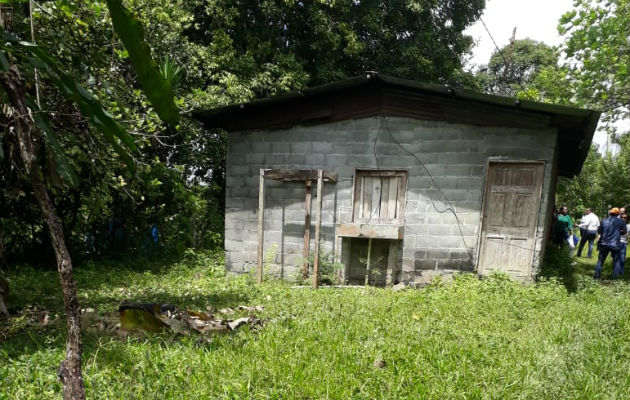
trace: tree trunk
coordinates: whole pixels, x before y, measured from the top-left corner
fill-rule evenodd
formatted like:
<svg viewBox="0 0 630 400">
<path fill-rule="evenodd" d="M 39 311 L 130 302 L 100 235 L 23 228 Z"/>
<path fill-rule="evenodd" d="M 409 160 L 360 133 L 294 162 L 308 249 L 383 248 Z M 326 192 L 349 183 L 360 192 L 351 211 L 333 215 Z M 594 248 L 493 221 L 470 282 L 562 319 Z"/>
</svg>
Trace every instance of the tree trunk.
<svg viewBox="0 0 630 400">
<path fill-rule="evenodd" d="M 48 230 L 55 254 L 62 287 L 67 324 L 66 358 L 62 362 L 57 373 L 63 384 L 63 399 L 68 400 L 85 400 L 85 389 L 82 375 L 81 360 L 82 347 L 80 325 L 80 313 L 76 290 L 76 284 L 72 275 L 72 264 L 69 252 L 66 246 L 61 223 L 58 217 L 53 203 L 48 192 L 40 169 L 37 164 L 37 143 L 42 141 L 43 137 L 35 126 L 30 111 L 25 104 L 26 93 L 24 84 L 17 66 L 12 66 L 10 72 L 0 75 L 2 85 L 6 92 L 15 111 L 13 125 L 17 134 L 21 159 L 27 172 L 27 177 L 32 185 L 36 199 L 42 211 Z"/>
</svg>

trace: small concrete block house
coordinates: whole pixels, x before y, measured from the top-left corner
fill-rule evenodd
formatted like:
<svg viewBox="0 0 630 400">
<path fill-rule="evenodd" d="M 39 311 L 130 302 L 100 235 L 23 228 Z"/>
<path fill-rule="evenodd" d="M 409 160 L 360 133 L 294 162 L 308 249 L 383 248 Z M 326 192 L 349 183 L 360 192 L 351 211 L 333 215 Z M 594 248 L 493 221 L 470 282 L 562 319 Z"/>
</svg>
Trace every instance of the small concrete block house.
<svg viewBox="0 0 630 400">
<path fill-rule="evenodd" d="M 482 275 L 501 270 L 518 280 L 531 280 L 537 274 L 549 232 L 558 176 L 572 177 L 580 172 L 599 118 L 598 112 L 488 95 L 437 85 L 424 84 L 371 73 L 358 77 L 265 100 L 199 112 L 195 115 L 209 127 L 227 130 L 227 147 L 225 233 L 226 269 L 232 273 L 248 272 L 261 263 L 276 273 L 289 279 L 310 272 L 314 251 L 322 262 L 337 265 L 346 283 L 392 284 L 429 282 L 434 276 L 472 270 Z"/>
</svg>

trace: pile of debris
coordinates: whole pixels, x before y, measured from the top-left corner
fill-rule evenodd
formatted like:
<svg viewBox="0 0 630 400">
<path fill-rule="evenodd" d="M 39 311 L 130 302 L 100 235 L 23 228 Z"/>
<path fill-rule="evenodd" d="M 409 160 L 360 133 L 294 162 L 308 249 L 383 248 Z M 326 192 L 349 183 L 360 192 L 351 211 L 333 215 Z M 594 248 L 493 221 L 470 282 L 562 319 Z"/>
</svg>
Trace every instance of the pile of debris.
<svg viewBox="0 0 630 400">
<path fill-rule="evenodd" d="M 253 314 L 264 310 L 262 306 L 249 307 L 241 305 L 235 309 L 227 308 L 218 310 L 216 314 L 211 306 L 207 307 L 205 311 L 185 310 L 176 308 L 173 304 L 137 304 L 123 303 L 119 308 L 120 328 L 126 331 L 141 330 L 153 332 L 160 332 L 167 328 L 176 333 L 188 335 L 194 331 L 204 334 L 233 331 L 246 325 L 255 330 L 260 329 L 266 321 Z M 236 314 L 237 311 L 244 311 L 250 315 L 231 320 L 228 316 Z M 223 317 L 216 317 L 220 313 Z"/>
<path fill-rule="evenodd" d="M 246 326 L 253 330 L 258 330 L 264 326 L 267 321 L 255 315 L 264 311 L 263 306 L 239 306 L 234 309 L 230 308 L 219 309 L 215 311 L 211 306 L 207 306 L 205 311 L 198 311 L 187 309 L 179 309 L 171 304 L 139 303 L 130 303 L 124 302 L 119 306 L 118 315 L 101 315 L 92 308 L 81 309 L 81 323 L 82 329 L 88 332 L 109 334 L 124 337 L 133 331 L 160 332 L 170 331 L 178 334 L 189 335 L 194 332 L 206 335 L 214 333 L 230 332 Z M 50 311 L 29 307 L 19 314 L 10 316 L 6 324 L 2 324 L 0 331 L 0 342 L 25 328 L 35 329 L 54 328 L 62 328 L 65 322 L 58 314 L 51 315 Z"/>
</svg>

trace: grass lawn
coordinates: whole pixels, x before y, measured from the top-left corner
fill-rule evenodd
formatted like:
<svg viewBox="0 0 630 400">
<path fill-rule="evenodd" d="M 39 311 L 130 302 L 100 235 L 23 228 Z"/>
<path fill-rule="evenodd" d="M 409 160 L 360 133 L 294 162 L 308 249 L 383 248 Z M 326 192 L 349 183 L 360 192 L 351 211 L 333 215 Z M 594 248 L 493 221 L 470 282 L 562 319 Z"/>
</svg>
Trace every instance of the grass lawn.
<svg viewBox="0 0 630 400">
<path fill-rule="evenodd" d="M 110 262 L 83 265 L 76 270 L 81 305 L 111 315 L 123 299 L 170 302 L 182 308 L 202 309 L 211 306 L 263 305 L 266 309 L 258 315 L 270 321 L 258 332 L 242 329 L 230 334 L 217 334 L 208 341 L 199 340 L 199 335 L 177 336 L 169 333 L 140 335 L 123 338 L 92 330 L 84 334 L 84 375 L 90 399 L 477 399 L 630 399 L 630 287 L 628 280 L 596 283 L 591 278 L 594 261 L 580 261 L 563 280 L 553 278 L 531 286 L 513 282 L 499 274 L 483 280 L 464 274 L 450 284 L 435 283 L 423 289 L 394 292 L 386 288 L 294 289 L 278 281 L 254 286 L 250 277 L 226 278 L 222 275 L 222 260 L 218 255 L 200 254 L 175 262 L 138 262 L 133 265 Z M 64 354 L 64 328 L 33 329 L 15 320 L 0 327 L 0 399 L 37 399 L 60 398 L 60 384 L 55 371 Z M 9 274 L 11 285 L 10 307 L 21 309 L 30 306 L 56 311 L 62 307 L 57 273 L 23 267 Z"/>
</svg>

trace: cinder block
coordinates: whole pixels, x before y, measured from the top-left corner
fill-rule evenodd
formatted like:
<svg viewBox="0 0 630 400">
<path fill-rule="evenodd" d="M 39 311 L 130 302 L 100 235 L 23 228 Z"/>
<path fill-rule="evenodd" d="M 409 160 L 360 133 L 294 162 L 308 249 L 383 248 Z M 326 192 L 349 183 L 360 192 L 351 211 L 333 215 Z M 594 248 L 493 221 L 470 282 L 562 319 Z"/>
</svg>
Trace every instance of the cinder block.
<svg viewBox="0 0 630 400">
<path fill-rule="evenodd" d="M 439 260 L 437 263 L 437 268 L 443 270 L 471 271 L 474 269 L 473 263 L 468 259 L 447 259 L 445 260 Z"/>
<path fill-rule="evenodd" d="M 438 225 L 434 225 L 430 224 L 429 226 L 428 224 L 428 232 L 430 236 L 439 236 L 437 237 L 446 236 L 451 236 L 452 232 L 452 227 L 448 225 L 444 225 L 440 224 Z"/>
<path fill-rule="evenodd" d="M 313 152 L 313 144 L 318 142 L 302 141 L 294 141 L 290 143 L 290 152 L 296 154 L 309 154 Z"/>
<path fill-rule="evenodd" d="M 396 141 L 400 143 L 409 143 L 415 140 L 416 136 L 417 136 L 416 132 L 411 130 L 406 127 L 398 129 L 394 131 L 390 127 L 389 131 Z M 387 133 L 385 136 L 387 136 L 390 141 L 391 139 Z"/>
<path fill-rule="evenodd" d="M 435 247 L 436 243 L 436 238 L 431 236 L 417 236 L 416 239 L 416 247 L 420 249 L 421 248 L 431 248 Z"/>
<path fill-rule="evenodd" d="M 264 158 L 264 164 L 270 168 L 285 168 L 288 164 L 288 159 L 287 154 L 265 153 Z"/>
<path fill-rule="evenodd" d="M 452 236 L 448 237 L 439 237 L 437 242 L 440 249 L 445 249 L 460 248 L 464 245 L 463 244 L 461 236 Z M 457 230 L 457 228 L 454 229 Z"/>
<path fill-rule="evenodd" d="M 234 176 L 249 176 L 251 172 L 250 166 L 246 165 L 235 165 L 231 167 L 231 175 Z"/>
<path fill-rule="evenodd" d="M 414 270 L 431 270 L 436 268 L 437 264 L 437 260 L 433 259 L 418 259 L 414 260 Z"/>
<path fill-rule="evenodd" d="M 249 153 L 244 156 L 245 160 L 245 163 L 249 165 L 254 165 L 260 167 L 264 162 L 264 154 L 260 153 Z"/>
<path fill-rule="evenodd" d="M 377 166 L 375 159 L 373 155 L 349 155 L 344 158 L 344 163 L 349 166 L 354 166 L 357 168 L 373 168 Z M 379 159 L 379 166 L 382 167 L 380 163 L 382 159 Z"/>
<path fill-rule="evenodd" d="M 392 156 L 400 154 L 401 150 L 398 145 L 397 145 L 393 143 L 382 143 L 379 141 L 376 146 L 376 154 L 378 157 L 387 156 Z M 372 154 L 374 149 L 372 147 Z"/>
<path fill-rule="evenodd" d="M 333 170 L 340 166 L 343 166 L 348 165 L 347 160 L 347 156 L 345 155 L 333 154 L 326 154 L 325 157 L 325 162 L 321 162 L 329 168 L 332 168 Z"/>
<path fill-rule="evenodd" d="M 443 197 L 445 196 L 450 202 L 457 201 L 466 200 L 467 198 L 467 194 L 466 190 L 457 189 L 453 188 L 450 188 L 446 189 L 442 189 Z M 455 180 L 452 182 L 456 182 L 459 180 Z M 451 186 L 455 188 L 456 185 Z"/>
<path fill-rule="evenodd" d="M 251 147 L 243 151 L 244 152 L 259 153 L 266 154 L 270 152 L 271 150 L 271 145 L 270 143 L 260 142 L 252 142 Z"/>
<path fill-rule="evenodd" d="M 282 142 L 275 142 L 271 143 L 271 152 L 276 153 L 281 153 L 286 154 L 291 153 L 291 145 L 289 142 L 285 141 L 280 141 Z"/>
<path fill-rule="evenodd" d="M 461 164 L 480 164 L 484 163 L 486 159 L 486 155 L 480 152 L 473 152 L 469 153 L 460 153 L 456 162 L 460 163 Z"/>
<path fill-rule="evenodd" d="M 325 154 L 331 154 L 335 152 L 334 148 L 335 144 L 331 142 L 324 142 L 318 141 L 316 142 L 312 142 L 312 150 L 310 153 L 314 154 L 318 153 Z"/>
<path fill-rule="evenodd" d="M 429 176 L 425 175 L 410 174 L 408 177 L 408 189 L 420 189 L 431 188 L 432 186 L 431 178 Z"/>
<path fill-rule="evenodd" d="M 416 236 L 424 236 L 428 235 L 428 229 L 427 225 L 423 223 L 424 224 L 405 224 L 405 233 L 415 237 Z"/>
</svg>

